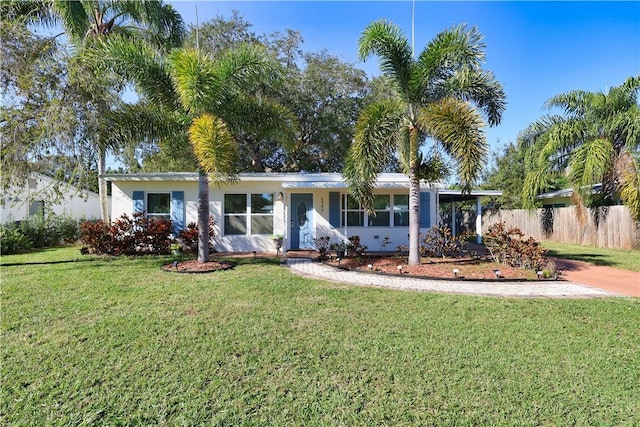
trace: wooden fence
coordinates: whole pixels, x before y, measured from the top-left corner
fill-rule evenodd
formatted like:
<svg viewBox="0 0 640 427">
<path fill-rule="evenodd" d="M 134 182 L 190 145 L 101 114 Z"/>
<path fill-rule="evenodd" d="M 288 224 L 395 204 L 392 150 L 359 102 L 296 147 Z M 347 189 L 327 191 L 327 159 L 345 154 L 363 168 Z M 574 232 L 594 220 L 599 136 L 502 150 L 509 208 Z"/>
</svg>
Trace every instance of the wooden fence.
<svg viewBox="0 0 640 427">
<path fill-rule="evenodd" d="M 579 220 L 576 206 L 562 208 L 529 210 L 521 209 L 500 211 L 496 213 L 487 212 L 483 213 L 483 231 L 487 230 L 490 225 L 503 220 L 507 226 L 514 226 L 518 228 L 527 236 L 531 236 L 538 240 L 546 240 L 584 245 L 589 245 L 607 248 L 629 249 L 640 249 L 640 224 L 632 220 L 629 209 L 625 206 L 609 206 L 585 211 L 583 221 Z"/>
</svg>

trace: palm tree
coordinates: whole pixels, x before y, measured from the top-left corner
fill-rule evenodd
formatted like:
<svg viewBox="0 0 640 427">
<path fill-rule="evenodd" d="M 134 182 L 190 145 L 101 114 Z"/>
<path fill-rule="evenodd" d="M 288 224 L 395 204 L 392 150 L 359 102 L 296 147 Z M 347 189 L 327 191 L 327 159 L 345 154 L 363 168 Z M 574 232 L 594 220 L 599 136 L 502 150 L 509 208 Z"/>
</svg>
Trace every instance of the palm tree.
<svg viewBox="0 0 640 427">
<path fill-rule="evenodd" d="M 292 114 L 282 106 L 263 97 L 255 96 L 255 88 L 278 74 L 272 58 L 264 47 L 257 45 L 243 45 L 212 58 L 197 50 L 179 49 L 168 55 L 163 55 L 146 44 L 124 42 L 115 38 L 95 53 L 94 59 L 133 82 L 142 97 L 141 101 L 111 115 L 114 125 L 112 137 L 121 140 L 139 141 L 143 140 L 179 142 L 188 138 L 199 173 L 198 227 L 199 231 L 198 262 L 209 262 L 209 204 L 208 200 L 209 182 L 217 184 L 234 180 L 238 164 L 237 160 L 239 145 L 238 136 L 245 131 L 264 137 L 284 141 L 286 146 L 292 144 L 295 138 Z M 115 58 L 127 58 L 117 63 Z"/>
<path fill-rule="evenodd" d="M 155 46 L 165 49 L 170 49 L 180 45 L 185 35 L 184 23 L 180 15 L 169 5 L 157 0 L 126 1 L 114 0 L 42 0 L 38 1 L 14 1 L 7 10 L 25 17 L 31 22 L 46 26 L 61 24 L 71 43 L 76 47 L 79 54 L 83 54 L 94 47 L 96 41 L 102 42 L 116 35 L 127 40 L 145 40 Z M 106 181 L 101 177 L 106 171 L 106 160 L 107 150 L 114 148 L 114 139 L 96 131 L 91 142 L 97 153 L 98 161 L 98 185 L 100 197 L 101 216 L 106 222 L 108 215 Z M 100 93 L 92 95 L 92 102 L 101 99 Z M 105 105 L 102 110 L 109 110 L 109 106 Z M 107 92 L 109 88 L 104 87 L 102 91 Z M 122 60 L 115 57 L 116 61 Z"/>
<path fill-rule="evenodd" d="M 479 174 L 487 152 L 487 145 L 482 129 L 484 124 L 483 115 L 490 125 L 498 124 L 505 106 L 505 97 L 502 87 L 491 73 L 480 68 L 485 56 L 482 37 L 475 27 L 457 26 L 438 34 L 415 60 L 406 37 L 395 24 L 382 20 L 368 24 L 359 41 L 359 56 L 364 61 L 373 53 L 380 58 L 380 70 L 393 86 L 397 97 L 372 104 L 362 112 L 356 125 L 355 137 L 346 161 L 345 174 L 350 190 L 366 210 L 372 210 L 373 186 L 378 174 L 383 171 L 395 154 L 399 157 L 404 172 L 408 174 L 410 182 L 409 199 L 410 216 L 409 221 L 409 264 L 419 264 L 419 200 L 420 180 L 426 178 L 440 178 L 444 170 L 439 153 L 440 148 L 456 161 L 464 190 L 468 192 Z M 431 152 L 424 159 L 420 149 L 427 140 L 432 143 Z"/>
<path fill-rule="evenodd" d="M 640 88 L 640 76 L 630 77 L 620 86 L 611 88 L 607 93 L 575 90 L 550 98 L 545 105 L 550 108 L 562 108 L 564 115 L 549 115 L 534 123 L 522 134 L 522 139 L 528 143 L 534 154 L 531 171 L 526 175 L 524 198 L 526 206 L 533 207 L 536 195 L 551 177 L 566 174 L 574 190 L 574 198 L 580 208 L 594 204 L 595 200 L 591 191 L 592 185 L 602 183 L 604 203 L 611 203 L 617 192 L 629 208 L 635 220 L 640 220 L 640 107 L 638 101 L 638 92 Z"/>
</svg>

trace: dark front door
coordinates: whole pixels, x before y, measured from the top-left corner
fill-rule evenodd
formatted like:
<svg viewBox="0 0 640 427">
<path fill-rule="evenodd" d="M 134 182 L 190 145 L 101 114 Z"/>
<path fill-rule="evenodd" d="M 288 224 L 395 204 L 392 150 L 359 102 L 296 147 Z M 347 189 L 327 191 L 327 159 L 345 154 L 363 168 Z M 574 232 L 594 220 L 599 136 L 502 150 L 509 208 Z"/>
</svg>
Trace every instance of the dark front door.
<svg viewBox="0 0 640 427">
<path fill-rule="evenodd" d="M 299 194 L 293 193 L 291 196 L 291 249 L 314 249 L 313 234 L 313 198 L 312 194 Z"/>
</svg>

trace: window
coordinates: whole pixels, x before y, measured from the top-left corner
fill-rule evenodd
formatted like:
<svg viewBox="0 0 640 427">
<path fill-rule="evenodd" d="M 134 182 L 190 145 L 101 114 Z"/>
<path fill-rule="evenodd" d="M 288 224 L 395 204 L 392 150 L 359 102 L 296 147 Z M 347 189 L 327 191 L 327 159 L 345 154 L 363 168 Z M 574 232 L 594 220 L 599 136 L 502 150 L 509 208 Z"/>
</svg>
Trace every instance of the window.
<svg viewBox="0 0 640 427">
<path fill-rule="evenodd" d="M 226 194 L 224 197 L 224 231 L 226 235 L 243 235 L 247 233 L 247 226 L 246 222 L 247 214 L 247 198 L 245 194 Z"/>
<path fill-rule="evenodd" d="M 383 194 L 374 196 L 373 207 L 376 215 L 369 215 L 362 207 L 353 196 L 343 194 L 342 197 L 340 225 L 344 226 L 346 217 L 347 226 L 364 227 L 401 227 L 409 225 L 409 195 L 397 195 Z M 393 211 L 393 223 L 391 219 Z"/>
<path fill-rule="evenodd" d="M 394 195 L 394 226 L 409 226 L 409 195 Z"/>
<path fill-rule="evenodd" d="M 273 234 L 273 228 L 274 218 L 273 214 L 274 194 L 251 194 L 251 235 L 262 234 Z"/>
<path fill-rule="evenodd" d="M 354 197 L 350 195 L 343 195 L 342 202 L 342 219 L 341 221 L 344 225 L 344 219 L 346 214 L 347 226 L 364 226 L 364 211 L 360 205 Z"/>
<path fill-rule="evenodd" d="M 45 209 L 44 206 L 44 201 L 40 200 L 34 200 L 36 201 L 32 201 L 29 205 L 29 216 L 40 216 L 44 218 Z"/>
<path fill-rule="evenodd" d="M 273 229 L 274 217 L 273 213 L 274 195 L 267 193 L 259 194 L 226 194 L 224 197 L 224 231 L 225 235 L 269 235 L 273 234 Z"/>
<path fill-rule="evenodd" d="M 169 193 L 147 193 L 147 218 L 157 220 L 164 220 L 169 221 L 171 216 L 170 214 L 171 198 Z"/>
<path fill-rule="evenodd" d="M 373 207 L 375 212 L 375 216 L 371 215 L 368 216 L 368 226 L 390 226 L 390 209 L 391 211 L 390 199 L 391 199 L 390 195 L 375 195 L 374 200 Z"/>
</svg>

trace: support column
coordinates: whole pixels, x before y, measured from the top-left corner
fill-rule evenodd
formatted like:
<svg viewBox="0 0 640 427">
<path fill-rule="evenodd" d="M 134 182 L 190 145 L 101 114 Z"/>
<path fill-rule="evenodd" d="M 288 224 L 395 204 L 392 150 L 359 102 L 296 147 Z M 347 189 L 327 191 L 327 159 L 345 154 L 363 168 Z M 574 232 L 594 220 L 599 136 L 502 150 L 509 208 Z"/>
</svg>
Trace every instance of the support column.
<svg viewBox="0 0 640 427">
<path fill-rule="evenodd" d="M 476 242 L 479 244 L 483 243 L 482 242 L 482 212 L 480 196 L 477 196 L 476 201 L 476 214 L 477 212 L 476 221 Z"/>
<path fill-rule="evenodd" d="M 456 205 L 454 200 L 452 200 L 451 203 L 451 230 L 452 236 L 456 236 Z"/>
</svg>

